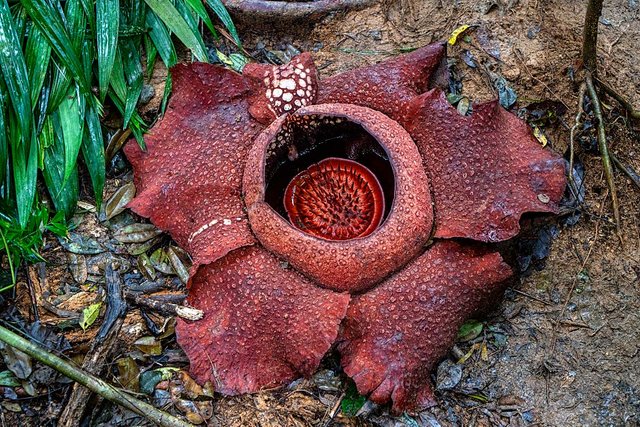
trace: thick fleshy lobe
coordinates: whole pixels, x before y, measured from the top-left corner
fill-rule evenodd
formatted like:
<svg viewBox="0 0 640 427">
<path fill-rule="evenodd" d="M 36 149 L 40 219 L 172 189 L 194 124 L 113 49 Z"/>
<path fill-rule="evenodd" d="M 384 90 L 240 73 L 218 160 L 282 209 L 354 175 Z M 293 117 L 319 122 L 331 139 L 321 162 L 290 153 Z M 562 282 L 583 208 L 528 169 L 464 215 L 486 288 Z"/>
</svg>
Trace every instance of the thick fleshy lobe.
<svg viewBox="0 0 640 427">
<path fill-rule="evenodd" d="M 485 248 L 478 248 L 449 241 L 442 241 L 435 244 L 406 267 L 371 291 L 353 298 L 348 310 L 339 347 L 345 372 L 355 381 L 358 391 L 379 404 L 393 400 L 393 412 L 399 413 L 405 410 L 412 412 L 434 405 L 435 401 L 431 388 L 430 373 L 435 364 L 448 352 L 462 323 L 479 311 L 496 305 L 504 284 L 511 272 L 498 253 L 491 253 Z"/>
<path fill-rule="evenodd" d="M 180 65 L 173 69 L 174 94 L 164 117 L 145 138 L 148 152 L 141 151 L 135 141 L 130 141 L 124 150 L 133 167 L 137 196 L 128 206 L 141 216 L 149 217 L 156 226 L 169 232 L 176 242 L 192 255 L 195 265 L 208 263 L 239 247 L 255 243 L 255 238 L 251 234 L 241 198 L 241 185 L 244 160 L 254 138 L 263 127 L 249 115 L 249 98 L 254 91 L 251 82 L 242 76 L 221 67 L 195 63 L 188 66 Z"/>
<path fill-rule="evenodd" d="M 321 82 L 318 94 L 318 103 L 343 103 L 361 105 L 379 111 L 396 120 L 400 117 L 407 103 L 418 95 L 426 92 L 443 67 L 446 50 L 444 44 L 435 43 L 406 54 L 370 66 L 359 68 L 329 77 Z"/>
<path fill-rule="evenodd" d="M 156 226 L 169 232 L 176 242 L 189 251 L 194 259 L 194 267 L 214 261 L 234 249 L 255 243 L 241 197 L 241 185 L 245 158 L 253 140 L 262 129 L 284 111 L 280 101 L 292 97 L 291 103 L 311 103 L 315 99 L 317 87 L 317 72 L 309 55 L 304 53 L 288 64 L 280 66 L 248 65 L 245 74 L 241 75 L 221 67 L 204 64 L 179 65 L 173 68 L 173 95 L 165 116 L 146 137 L 147 152 L 142 152 L 134 141 L 130 141 L 125 148 L 125 152 L 134 169 L 137 196 L 129 207 L 141 216 L 149 217 Z M 300 95 L 295 90 L 303 85 L 307 89 Z"/>
<path fill-rule="evenodd" d="M 462 116 L 449 104 L 441 91 L 435 89 L 414 99 L 407 108 L 401 122 L 412 136 L 421 153 L 426 169 L 430 175 L 436 207 L 436 237 L 448 238 L 459 237 L 489 242 L 506 240 L 516 235 L 520 229 L 519 221 L 524 212 L 556 212 L 565 187 L 564 161 L 560 156 L 542 148 L 533 135 L 527 124 L 502 108 L 496 101 L 474 106 L 471 116 Z"/>
<path fill-rule="evenodd" d="M 284 384 L 302 375 L 311 375 L 318 366 L 322 357 L 336 339 L 340 322 L 345 314 L 350 298 L 348 294 L 341 294 L 319 288 L 312 282 L 286 266 L 262 247 L 253 246 L 235 250 L 214 263 L 201 267 L 192 279 L 187 303 L 204 311 L 204 319 L 193 322 L 178 320 L 176 328 L 177 339 L 189 358 L 191 374 L 201 383 L 211 381 L 219 392 L 230 395 L 244 393 Z"/>
</svg>

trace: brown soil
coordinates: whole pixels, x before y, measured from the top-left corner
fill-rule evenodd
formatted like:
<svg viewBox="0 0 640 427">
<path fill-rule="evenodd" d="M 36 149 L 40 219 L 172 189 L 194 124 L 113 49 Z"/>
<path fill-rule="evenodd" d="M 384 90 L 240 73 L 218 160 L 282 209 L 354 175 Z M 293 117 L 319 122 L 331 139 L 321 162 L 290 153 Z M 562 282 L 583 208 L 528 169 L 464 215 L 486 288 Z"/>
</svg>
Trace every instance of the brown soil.
<svg viewBox="0 0 640 427">
<path fill-rule="evenodd" d="M 365 405 L 364 415 L 352 418 L 341 413 L 339 403 L 347 384 L 343 376 L 330 374 L 338 370 L 335 358 L 329 356 L 316 376 L 282 389 L 233 398 L 216 396 L 209 425 L 240 426 L 327 426 L 331 425 L 438 426 L 530 426 L 640 425 L 640 366 L 637 362 L 640 342 L 640 192 L 619 172 L 616 178 L 622 213 L 622 245 L 615 234 L 611 207 L 599 157 L 582 151 L 579 156 L 585 167 L 586 196 L 578 224 L 569 227 L 564 220 L 557 223 L 558 234 L 544 268 L 525 273 L 485 322 L 484 333 L 473 341 L 457 343 L 462 355 L 487 343 L 487 354 L 477 350 L 463 363 L 461 380 L 437 392 L 439 405 L 415 417 L 390 418 L 386 409 Z M 569 134 L 577 109 L 579 82 L 572 81 L 572 71 L 578 69 L 586 1 L 538 0 L 429 1 L 425 0 L 390 0 L 360 11 L 332 14 L 314 26 L 288 25 L 284 28 L 246 21 L 239 29 L 249 53 L 259 56 L 264 48 L 284 58 L 292 48 L 313 53 L 323 76 L 379 61 L 413 48 L 448 38 L 452 31 L 464 23 L 475 26 L 454 47 L 450 46 L 448 56 L 454 72 L 462 82 L 462 93 L 477 102 L 497 98 L 489 73 L 503 76 L 518 95 L 518 108 L 549 99 L 567 110 L 554 125 L 543 128 L 553 149 L 563 154 L 569 147 Z M 122 271 L 136 272 L 136 260 L 113 240 L 113 230 L 136 219 L 130 216 L 106 225 L 97 221 L 94 213 L 86 213 L 76 233 L 117 249 L 75 260 L 54 241 L 44 254 L 49 262 L 46 281 L 38 292 L 61 310 L 77 313 L 102 297 L 105 262 L 126 263 Z M 600 77 L 640 108 L 640 61 L 637 56 L 640 31 L 640 3 L 635 0 L 614 0 L 606 3 L 600 26 L 599 53 Z M 623 162 L 640 171 L 640 135 L 612 99 L 603 99 L 610 148 Z M 185 359 L 169 336 L 162 345 L 172 354 L 156 364 L 131 345 L 138 338 L 149 334 L 137 309 L 130 310 L 120 335 L 123 341 L 120 357 L 130 355 L 146 369 L 168 366 L 186 367 Z M 45 425 L 45 418 L 53 423 L 62 408 L 60 394 L 33 399 L 31 411 L 8 413 L 0 418 L 7 425 Z M 85 353 L 99 326 L 99 321 L 85 332 L 77 328 L 65 334 L 74 346 L 69 355 Z M 27 282 L 24 276 L 18 291 L 20 311 L 28 318 L 30 303 Z M 132 177 L 124 170 L 110 173 L 107 196 Z M 93 425 L 143 425 L 141 421 L 113 410 L 110 423 Z M 60 325 L 66 320 L 43 309 L 40 313 L 43 323 Z M 441 385 L 452 362 L 444 361 L 436 379 Z M 155 86 L 156 96 L 145 110 L 157 108 L 163 87 Z M 471 52 L 477 67 L 472 69 L 461 59 L 465 51 Z M 164 278 L 176 293 L 184 292 L 174 279 Z M 116 368 L 102 375 L 116 383 Z M 72 271 L 72 263 L 87 267 L 87 271 Z M 173 413 L 182 414 L 178 403 L 168 406 Z M 157 72 L 152 83 L 161 82 L 163 73 Z"/>
</svg>

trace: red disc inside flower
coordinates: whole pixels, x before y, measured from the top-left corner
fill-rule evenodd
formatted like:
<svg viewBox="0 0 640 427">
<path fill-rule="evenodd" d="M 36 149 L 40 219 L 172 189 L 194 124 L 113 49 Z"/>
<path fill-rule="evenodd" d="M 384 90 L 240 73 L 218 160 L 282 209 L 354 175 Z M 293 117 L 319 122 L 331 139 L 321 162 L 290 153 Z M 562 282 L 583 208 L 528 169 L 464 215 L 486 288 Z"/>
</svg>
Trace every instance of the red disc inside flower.
<svg viewBox="0 0 640 427">
<path fill-rule="evenodd" d="M 385 203 L 382 188 L 377 178 L 368 168 L 357 162 L 351 160 L 331 157 L 314 164 L 294 177 L 287 187 L 284 197 L 284 205 L 292 224 L 299 229 L 315 236 L 330 240 L 346 240 L 371 234 L 381 223 L 385 209 Z"/>
</svg>

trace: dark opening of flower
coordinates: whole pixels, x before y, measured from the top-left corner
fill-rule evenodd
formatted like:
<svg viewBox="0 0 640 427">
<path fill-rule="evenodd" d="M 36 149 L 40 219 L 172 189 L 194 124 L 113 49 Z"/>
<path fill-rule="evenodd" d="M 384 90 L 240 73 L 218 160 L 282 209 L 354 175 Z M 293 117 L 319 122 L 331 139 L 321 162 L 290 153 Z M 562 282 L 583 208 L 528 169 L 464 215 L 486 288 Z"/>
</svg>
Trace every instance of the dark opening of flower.
<svg viewBox="0 0 640 427">
<path fill-rule="evenodd" d="M 381 222 L 384 209 L 384 198 L 380 184 L 374 174 L 366 167 L 354 161 L 338 158 L 329 158 L 311 166 L 294 177 L 287 187 L 284 198 L 284 203 L 291 223 L 298 228 L 310 234 L 330 240 L 345 240 L 357 237 L 363 237 L 374 231 Z"/>
</svg>

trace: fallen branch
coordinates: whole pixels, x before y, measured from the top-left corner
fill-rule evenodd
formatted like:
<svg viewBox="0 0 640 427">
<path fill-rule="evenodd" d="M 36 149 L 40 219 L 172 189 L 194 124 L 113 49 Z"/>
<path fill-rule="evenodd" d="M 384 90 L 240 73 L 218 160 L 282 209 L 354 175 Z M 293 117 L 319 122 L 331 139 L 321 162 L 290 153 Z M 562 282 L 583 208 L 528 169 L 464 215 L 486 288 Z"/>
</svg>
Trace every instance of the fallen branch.
<svg viewBox="0 0 640 427">
<path fill-rule="evenodd" d="M 172 303 L 159 301 L 130 291 L 125 291 L 125 297 L 134 303 L 165 314 L 176 316 L 193 321 L 201 319 L 203 316 L 203 311 L 201 310 Z"/>
<path fill-rule="evenodd" d="M 0 340 L 17 349 L 46 365 L 54 369 L 110 401 L 123 407 L 163 427 L 192 427 L 194 426 L 149 404 L 124 393 L 106 382 L 88 373 L 55 355 L 50 353 L 43 348 L 18 335 L 4 327 L 0 325 Z"/>
<path fill-rule="evenodd" d="M 89 374 L 100 376 L 104 370 L 108 361 L 113 360 L 119 350 L 118 337 L 126 312 L 126 303 L 122 295 L 122 281 L 118 273 L 114 271 L 111 264 L 107 264 L 105 272 L 107 297 L 107 308 L 104 320 L 98 333 L 94 339 L 90 350 L 85 357 L 82 364 L 82 369 Z M 58 427 L 76 427 L 80 424 L 92 394 L 90 390 L 76 383 L 73 387 L 71 394 L 60 417 Z"/>
</svg>

